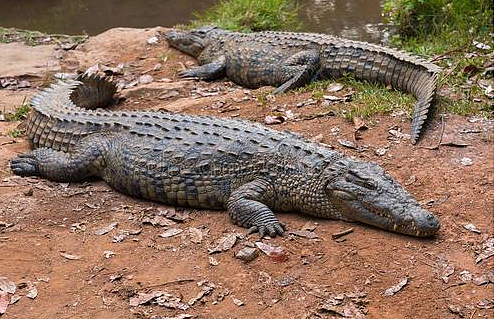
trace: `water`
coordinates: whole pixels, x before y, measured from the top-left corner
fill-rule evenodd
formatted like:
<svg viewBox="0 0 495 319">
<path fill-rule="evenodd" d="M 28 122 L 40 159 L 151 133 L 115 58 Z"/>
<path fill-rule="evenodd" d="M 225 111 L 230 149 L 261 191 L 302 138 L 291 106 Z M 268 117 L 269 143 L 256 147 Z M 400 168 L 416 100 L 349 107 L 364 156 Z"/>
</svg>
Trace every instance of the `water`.
<svg viewBox="0 0 495 319">
<path fill-rule="evenodd" d="M 180 23 L 187 24 L 193 17 L 193 12 L 205 10 L 219 1 L 217 0 L 81 0 L 0 0 L 0 26 L 7 27 L 14 27 L 31 30 L 38 30 L 49 33 L 78 34 L 85 32 L 91 35 L 97 34 L 114 27 L 142 27 L 165 26 L 170 27 Z M 364 41 L 379 42 L 381 38 L 377 25 L 381 22 L 381 0 L 299 0 L 300 11 L 299 15 L 305 26 L 306 31 L 327 33 Z"/>
</svg>

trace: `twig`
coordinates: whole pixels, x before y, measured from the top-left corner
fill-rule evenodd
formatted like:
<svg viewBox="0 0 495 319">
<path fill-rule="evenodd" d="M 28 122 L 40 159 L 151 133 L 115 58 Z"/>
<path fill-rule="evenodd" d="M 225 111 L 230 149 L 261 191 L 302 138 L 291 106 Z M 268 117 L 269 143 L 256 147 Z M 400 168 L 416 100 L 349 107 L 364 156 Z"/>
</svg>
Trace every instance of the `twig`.
<svg viewBox="0 0 495 319">
<path fill-rule="evenodd" d="M 353 228 L 350 228 L 341 232 L 335 233 L 331 235 L 334 240 L 351 233 L 353 232 Z"/>
<path fill-rule="evenodd" d="M 140 288 L 140 289 L 155 288 L 153 287 L 165 286 L 175 284 L 180 284 L 188 282 L 192 282 L 196 280 L 193 279 L 177 279 L 179 280 L 170 281 L 162 283 L 152 285 L 141 287 Z"/>
<path fill-rule="evenodd" d="M 443 290 L 445 291 L 446 290 L 453 287 L 461 286 L 466 284 L 466 282 L 459 282 L 452 284 L 442 289 Z"/>
</svg>

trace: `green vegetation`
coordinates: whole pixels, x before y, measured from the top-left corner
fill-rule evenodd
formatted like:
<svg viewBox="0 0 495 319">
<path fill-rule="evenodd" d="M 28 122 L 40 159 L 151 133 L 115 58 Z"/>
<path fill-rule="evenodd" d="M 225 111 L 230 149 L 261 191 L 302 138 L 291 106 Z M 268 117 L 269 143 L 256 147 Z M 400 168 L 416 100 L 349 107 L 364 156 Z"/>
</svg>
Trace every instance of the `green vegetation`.
<svg viewBox="0 0 495 319">
<path fill-rule="evenodd" d="M 204 25 L 215 25 L 224 29 L 244 32 L 270 30 L 294 30 L 299 29 L 301 24 L 298 20 L 298 9 L 294 0 L 224 0 L 202 13 L 195 13 L 196 18 L 192 23 L 193 27 Z"/>
<path fill-rule="evenodd" d="M 57 43 L 62 44 L 65 46 L 69 46 L 69 44 L 77 45 L 87 40 L 88 35 L 82 35 L 74 36 L 59 34 L 47 34 L 37 31 L 24 30 L 15 28 L 8 28 L 0 27 L 0 42 L 4 43 L 15 42 L 22 42 L 28 45 L 34 46 L 40 44 Z"/>
<path fill-rule="evenodd" d="M 486 116 L 493 116 L 493 91 L 485 93 L 486 88 L 494 81 L 487 79 L 494 76 L 483 73 L 487 66 L 493 63 L 493 41 L 494 9 L 492 0 L 387 0 L 384 4 L 384 13 L 388 21 L 394 25 L 396 33 L 392 39 L 392 44 L 397 47 L 430 58 L 444 70 L 440 77 L 439 89 L 443 89 L 437 108 L 441 111 L 464 115 L 480 114 Z"/>
<path fill-rule="evenodd" d="M 17 107 L 14 113 L 5 113 L 4 116 L 5 120 L 10 122 L 19 121 L 26 118 L 27 113 L 29 112 L 30 108 L 29 102 L 27 101 L 27 97 L 24 97 L 24 99 L 21 105 Z"/>
<path fill-rule="evenodd" d="M 346 88 L 352 88 L 353 93 L 351 102 L 345 103 L 339 103 L 331 105 L 335 112 L 350 121 L 357 117 L 363 117 L 368 118 L 375 114 L 382 114 L 389 113 L 396 110 L 401 110 L 412 116 L 412 112 L 414 105 L 414 98 L 409 94 L 391 89 L 386 88 L 383 84 L 372 83 L 365 81 L 359 81 L 350 76 L 339 79 L 340 83 L 344 84 Z M 311 91 L 313 99 L 320 101 L 324 99 L 324 95 L 331 95 L 335 93 L 326 92 L 326 88 L 334 81 L 329 80 L 325 80 L 311 83 L 297 90 L 300 92 Z"/>
<path fill-rule="evenodd" d="M 24 132 L 26 131 L 17 129 L 14 129 L 7 131 L 7 135 L 13 138 L 17 138 L 22 136 L 26 133 Z"/>
</svg>

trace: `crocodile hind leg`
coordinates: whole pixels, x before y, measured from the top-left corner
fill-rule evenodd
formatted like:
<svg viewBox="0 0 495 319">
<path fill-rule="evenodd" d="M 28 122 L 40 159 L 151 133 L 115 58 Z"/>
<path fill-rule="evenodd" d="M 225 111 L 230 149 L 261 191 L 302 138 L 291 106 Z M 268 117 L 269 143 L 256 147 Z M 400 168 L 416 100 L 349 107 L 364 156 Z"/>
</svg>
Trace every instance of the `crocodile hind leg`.
<svg viewBox="0 0 495 319">
<path fill-rule="evenodd" d="M 72 151 L 68 153 L 54 150 L 49 148 L 39 148 L 30 153 L 24 154 L 10 160 L 10 165 L 13 172 L 18 175 L 27 176 L 35 175 L 55 181 L 62 182 L 66 182 L 79 181 L 91 176 L 98 176 L 105 165 L 104 155 L 109 139 L 103 138 L 101 134 L 94 134 L 83 139 L 76 145 Z"/>
<path fill-rule="evenodd" d="M 225 73 L 225 57 L 221 56 L 213 62 L 196 67 L 191 68 L 180 71 L 178 74 L 179 77 L 186 78 L 192 77 L 193 78 L 198 78 L 204 80 L 214 80 L 222 77 Z"/>
<path fill-rule="evenodd" d="M 232 220 L 238 225 L 249 229 L 249 232 L 252 233 L 257 231 L 262 238 L 267 234 L 272 237 L 283 234 L 285 227 L 275 216 L 268 206 L 263 203 L 273 197 L 273 191 L 269 183 L 263 180 L 256 180 L 241 186 L 232 192 L 227 202 L 227 209 Z"/>
<path fill-rule="evenodd" d="M 283 84 L 276 88 L 273 93 L 278 94 L 283 93 L 291 89 L 302 86 L 310 82 L 315 76 L 316 72 L 319 68 L 320 59 L 319 56 L 319 52 L 314 50 L 308 50 L 296 53 L 283 62 L 281 66 L 275 72 L 283 75 L 280 81 Z"/>
</svg>

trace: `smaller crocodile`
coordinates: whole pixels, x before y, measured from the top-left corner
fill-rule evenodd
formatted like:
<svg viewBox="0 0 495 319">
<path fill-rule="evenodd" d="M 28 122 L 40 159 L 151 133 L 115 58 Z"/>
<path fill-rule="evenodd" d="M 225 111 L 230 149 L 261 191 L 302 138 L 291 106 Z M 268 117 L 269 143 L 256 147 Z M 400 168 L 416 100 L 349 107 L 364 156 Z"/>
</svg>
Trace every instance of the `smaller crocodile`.
<svg viewBox="0 0 495 319">
<path fill-rule="evenodd" d="M 210 26 L 189 30 L 172 30 L 165 36 L 171 46 L 196 58 L 200 66 L 178 72 L 180 77 L 195 77 L 206 80 L 211 80 L 226 76 L 235 83 L 250 88 L 256 88 L 266 85 L 276 86 L 274 93 L 282 93 L 294 88 L 302 86 L 314 80 L 340 77 L 346 74 L 351 74 L 357 79 L 383 83 L 404 91 L 413 93 L 417 100 L 412 118 L 411 141 L 414 145 L 417 141 L 435 95 L 440 68 L 434 64 L 404 52 L 369 43 L 354 41 L 323 34 L 282 32 L 236 33 Z"/>
</svg>

